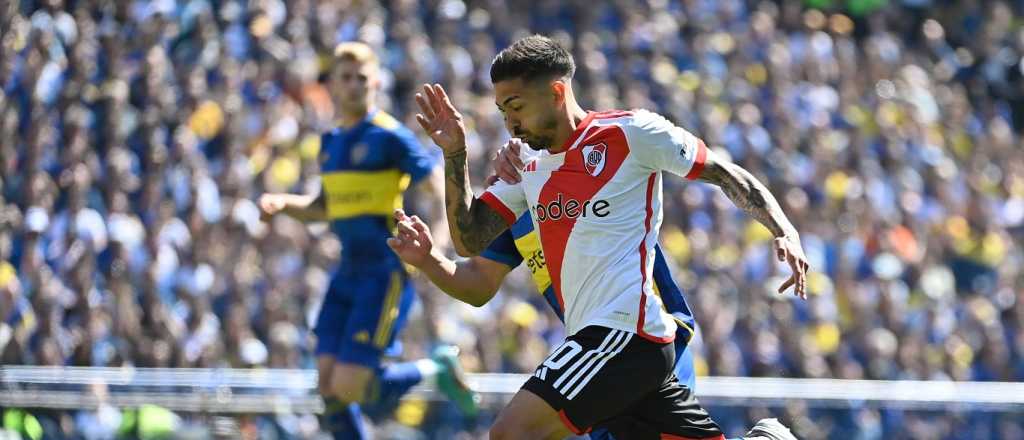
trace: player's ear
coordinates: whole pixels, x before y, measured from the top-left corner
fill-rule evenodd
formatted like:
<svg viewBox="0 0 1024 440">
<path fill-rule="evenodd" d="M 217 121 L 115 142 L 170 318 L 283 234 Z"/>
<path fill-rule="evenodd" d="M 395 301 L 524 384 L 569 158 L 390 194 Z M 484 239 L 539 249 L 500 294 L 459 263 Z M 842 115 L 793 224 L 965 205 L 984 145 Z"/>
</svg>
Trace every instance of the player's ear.
<svg viewBox="0 0 1024 440">
<path fill-rule="evenodd" d="M 381 69 L 379 66 L 375 66 L 367 70 L 368 78 L 368 86 L 373 89 L 380 89 L 382 82 L 381 73 Z"/>
<path fill-rule="evenodd" d="M 566 88 L 566 84 L 563 80 L 559 79 L 552 82 L 550 86 L 553 95 L 554 101 L 556 105 L 562 105 L 565 101 Z"/>
</svg>

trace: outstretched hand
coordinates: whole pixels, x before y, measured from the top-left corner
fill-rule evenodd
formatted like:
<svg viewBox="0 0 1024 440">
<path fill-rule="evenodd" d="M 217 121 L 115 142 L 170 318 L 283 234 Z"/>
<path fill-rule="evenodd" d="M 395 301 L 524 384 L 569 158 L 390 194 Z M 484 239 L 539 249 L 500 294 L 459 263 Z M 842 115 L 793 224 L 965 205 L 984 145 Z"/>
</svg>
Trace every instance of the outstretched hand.
<svg viewBox="0 0 1024 440">
<path fill-rule="evenodd" d="M 287 200 L 282 194 L 262 194 L 257 202 L 260 209 L 260 220 L 264 222 L 269 222 L 273 216 L 284 209 L 287 205 Z"/>
<path fill-rule="evenodd" d="M 419 267 L 428 259 L 433 248 L 433 242 L 429 228 L 418 216 L 407 216 L 402 209 L 396 209 L 393 215 L 397 224 L 395 236 L 387 239 L 387 244 L 399 257 L 404 262 L 414 266 Z"/>
<path fill-rule="evenodd" d="M 795 286 L 794 294 L 803 299 L 807 299 L 806 288 L 806 276 L 809 264 L 800 244 L 799 239 L 795 239 L 788 237 L 778 237 L 773 242 L 773 247 L 777 257 L 780 261 L 788 263 L 793 272 L 790 278 L 779 287 L 778 292 L 783 293 L 789 286 Z"/>
<path fill-rule="evenodd" d="M 445 155 L 458 154 L 466 150 L 465 128 L 462 116 L 453 105 L 442 86 L 438 84 L 430 85 L 424 83 L 422 92 L 414 95 L 421 112 L 416 115 L 417 121 L 435 143 L 443 150 Z"/>
</svg>

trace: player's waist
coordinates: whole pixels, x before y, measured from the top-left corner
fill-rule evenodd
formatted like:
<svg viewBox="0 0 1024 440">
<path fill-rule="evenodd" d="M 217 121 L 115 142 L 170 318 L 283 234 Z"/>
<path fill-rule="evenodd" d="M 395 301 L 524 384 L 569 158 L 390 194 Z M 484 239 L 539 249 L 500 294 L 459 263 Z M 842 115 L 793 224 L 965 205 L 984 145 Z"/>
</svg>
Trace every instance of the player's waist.
<svg viewBox="0 0 1024 440">
<path fill-rule="evenodd" d="M 379 267 L 383 270 L 387 270 L 392 268 L 401 266 L 401 262 L 395 253 L 386 244 L 386 236 L 378 241 L 364 240 L 343 242 L 340 256 L 339 267 L 357 267 L 361 270 L 366 270 L 367 267 L 372 268 Z"/>
<path fill-rule="evenodd" d="M 603 319 L 593 319 L 577 325 L 566 323 L 566 333 L 569 335 L 574 335 L 589 327 L 601 327 L 618 330 L 632 334 L 649 341 L 659 344 L 677 343 L 680 335 L 675 330 L 675 326 L 671 326 L 663 332 L 657 332 L 639 331 L 636 324 L 632 325 L 615 320 Z"/>
<path fill-rule="evenodd" d="M 334 270 L 334 278 L 331 283 L 342 282 L 346 279 L 365 277 L 381 276 L 397 272 L 405 274 L 405 267 L 397 257 L 392 253 L 392 257 L 382 256 L 378 258 L 369 258 L 365 257 L 351 258 L 342 255 L 341 260 Z"/>
<path fill-rule="evenodd" d="M 402 266 L 400 260 L 391 249 L 386 247 L 381 248 L 372 249 L 363 248 L 358 250 L 347 252 L 342 252 L 338 267 L 340 268 L 353 267 L 358 267 L 362 270 L 367 267 L 374 268 L 378 267 L 382 270 L 389 270 L 393 268 Z"/>
<path fill-rule="evenodd" d="M 588 322 L 606 322 L 611 321 L 620 322 L 627 327 L 635 329 L 637 321 L 642 318 L 636 315 L 636 319 L 622 318 L 615 316 L 615 312 L 609 313 L 603 313 L 592 310 L 576 314 L 582 315 L 582 319 L 575 319 L 570 315 L 568 318 L 560 316 L 564 324 L 568 327 L 585 328 Z M 669 312 L 663 308 L 657 319 L 674 322 L 676 328 L 675 332 L 677 336 L 682 337 L 687 341 L 691 340 L 696 333 L 696 324 L 692 317 L 686 314 Z M 575 326 L 572 321 L 577 321 L 583 323 Z M 642 319 L 648 320 L 646 316 Z M 565 320 L 570 318 L 570 322 Z M 561 312 L 559 309 L 555 312 Z M 569 303 L 568 307 L 572 307 Z"/>
<path fill-rule="evenodd" d="M 367 214 L 341 219 L 330 220 L 331 231 L 340 239 L 343 246 L 355 247 L 356 246 L 384 244 L 386 248 L 386 239 L 392 236 L 390 228 L 393 223 L 390 219 L 391 213 L 387 216 L 374 214 Z"/>
<path fill-rule="evenodd" d="M 695 327 L 690 316 L 682 313 L 671 313 L 665 309 L 665 304 L 655 295 L 649 292 L 644 292 L 635 286 L 631 288 L 613 290 L 621 293 L 611 294 L 612 290 L 586 293 L 574 292 L 566 293 L 563 297 L 566 329 L 571 332 L 592 325 L 599 325 L 623 330 L 662 340 L 670 340 L 677 336 L 681 336 L 688 340 L 692 338 Z"/>
</svg>

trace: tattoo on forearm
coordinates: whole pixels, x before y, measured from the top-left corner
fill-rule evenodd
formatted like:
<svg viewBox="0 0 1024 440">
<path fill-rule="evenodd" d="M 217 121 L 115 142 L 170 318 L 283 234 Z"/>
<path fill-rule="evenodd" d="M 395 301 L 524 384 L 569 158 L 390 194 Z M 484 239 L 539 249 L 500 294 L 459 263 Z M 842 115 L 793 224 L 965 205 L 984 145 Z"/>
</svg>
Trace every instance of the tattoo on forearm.
<svg viewBox="0 0 1024 440">
<path fill-rule="evenodd" d="M 445 200 L 449 226 L 454 243 L 470 254 L 476 255 L 489 245 L 491 241 L 507 228 L 505 221 L 495 212 L 491 208 L 474 198 L 469 182 L 466 153 L 463 152 L 445 157 Z"/>
<path fill-rule="evenodd" d="M 700 179 L 719 186 L 735 205 L 767 227 L 777 238 L 784 235 L 795 235 L 795 229 L 786 217 L 777 201 L 767 188 L 752 175 L 742 168 L 728 164 L 717 164 L 703 171 Z"/>
</svg>

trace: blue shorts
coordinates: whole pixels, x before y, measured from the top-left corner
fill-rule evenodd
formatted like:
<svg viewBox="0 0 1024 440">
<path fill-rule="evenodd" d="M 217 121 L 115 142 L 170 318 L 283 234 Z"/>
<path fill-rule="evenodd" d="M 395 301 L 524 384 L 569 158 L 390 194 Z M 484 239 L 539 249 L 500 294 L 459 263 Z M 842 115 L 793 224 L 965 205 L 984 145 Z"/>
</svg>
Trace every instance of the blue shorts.
<svg viewBox="0 0 1024 440">
<path fill-rule="evenodd" d="M 372 369 L 378 368 L 383 354 L 396 345 L 396 336 L 404 325 L 415 297 L 414 288 L 407 274 L 401 268 L 389 271 L 362 272 L 355 274 L 336 273 L 327 292 L 313 332 L 317 336 L 316 355 L 332 355 L 340 362 L 362 365 Z"/>
</svg>

